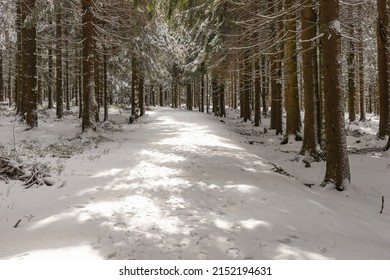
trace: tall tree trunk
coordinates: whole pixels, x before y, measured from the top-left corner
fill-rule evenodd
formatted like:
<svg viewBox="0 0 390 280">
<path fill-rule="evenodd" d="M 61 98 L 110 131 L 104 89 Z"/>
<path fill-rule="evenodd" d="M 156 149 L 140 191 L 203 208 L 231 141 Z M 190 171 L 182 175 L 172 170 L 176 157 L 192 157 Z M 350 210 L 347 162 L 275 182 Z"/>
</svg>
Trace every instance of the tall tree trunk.
<svg viewBox="0 0 390 280">
<path fill-rule="evenodd" d="M 315 41 L 313 40 L 316 36 L 316 19 L 317 21 L 316 13 L 313 6 L 313 0 L 309 4 L 306 0 L 302 0 L 302 4 L 303 6 L 301 18 L 302 34 L 302 58 L 304 99 L 305 114 L 304 119 L 305 126 L 304 127 L 304 134 L 302 146 L 300 153 L 303 154 L 307 154 L 311 156 L 316 160 L 318 159 L 317 121 L 317 92 L 316 88 L 317 76 L 316 61 L 317 59 L 316 54 Z"/>
<path fill-rule="evenodd" d="M 254 67 L 255 71 L 255 83 L 254 94 L 255 99 L 254 106 L 255 106 L 254 111 L 254 126 L 256 127 L 260 126 L 261 120 L 260 100 L 261 98 L 261 75 L 260 60 L 256 59 Z"/>
<path fill-rule="evenodd" d="M 108 61 L 107 54 L 107 50 L 105 47 L 104 51 L 103 60 L 103 88 L 104 106 L 104 121 L 108 121 L 108 107 L 109 101 L 107 83 L 107 59 Z"/>
<path fill-rule="evenodd" d="M 53 54 L 52 43 L 50 43 L 48 49 L 48 109 L 52 109 L 53 107 Z M 53 17 L 49 16 L 49 24 L 51 27 L 52 23 L 52 18 Z"/>
<path fill-rule="evenodd" d="M 16 10 L 17 12 L 15 25 L 16 25 L 17 40 L 16 44 L 17 46 L 16 55 L 15 62 L 16 60 L 15 67 L 15 104 L 17 112 L 17 114 L 22 115 L 21 108 L 22 76 L 23 71 L 22 68 L 22 39 L 21 28 L 22 24 L 21 22 L 22 18 L 21 9 L 21 0 L 17 0 L 16 3 Z"/>
<path fill-rule="evenodd" d="M 145 106 L 144 81 L 144 76 L 142 72 L 142 70 L 139 71 L 138 81 L 139 85 L 138 87 L 138 91 L 139 97 L 138 98 L 139 102 L 140 116 L 144 116 L 145 114 Z"/>
<path fill-rule="evenodd" d="M 95 57 L 94 62 L 94 78 L 95 94 L 97 109 L 95 113 L 95 122 L 99 122 L 101 102 L 101 94 L 100 67 L 100 56 L 97 44 L 95 39 L 94 50 Z M 96 36 L 96 30 L 95 28 L 95 32 L 94 36 Z"/>
<path fill-rule="evenodd" d="M 62 20 L 61 1 L 57 0 L 56 5 L 56 61 L 56 112 L 58 118 L 62 118 L 63 114 L 63 88 L 62 65 Z"/>
<path fill-rule="evenodd" d="M 355 55 L 356 51 L 355 42 L 351 39 L 349 43 L 348 58 L 347 57 L 348 65 L 348 105 L 349 121 L 353 123 L 356 119 L 355 104 L 356 91 L 355 70 Z M 354 26 L 353 25 L 350 29 L 350 33 L 349 35 L 352 39 L 354 36 Z M 353 13 L 353 9 L 351 6 L 350 11 L 350 18 L 354 17 Z"/>
<path fill-rule="evenodd" d="M 138 117 L 138 111 L 137 113 L 138 104 L 137 99 L 138 79 L 138 60 L 134 55 L 132 59 L 132 80 L 131 99 L 131 115 Z"/>
<path fill-rule="evenodd" d="M 23 45 L 23 70 L 25 83 L 24 88 L 25 92 L 24 94 L 27 100 L 26 109 L 26 123 L 32 128 L 38 126 L 38 122 L 37 105 L 38 101 L 37 90 L 37 58 L 36 51 L 37 53 L 36 38 L 36 24 L 33 19 L 30 18 L 31 22 L 24 24 L 22 29 Z M 22 9 L 25 14 L 25 18 L 28 18 L 35 8 L 35 0 L 24 0 Z"/>
<path fill-rule="evenodd" d="M 282 115 L 282 67 L 281 62 L 283 58 L 283 48 L 284 50 L 283 41 L 278 39 L 281 39 L 283 33 L 284 23 L 280 18 L 272 27 L 277 33 L 277 38 L 280 43 L 274 45 L 273 50 L 274 55 L 273 56 L 271 67 L 271 115 L 270 128 L 276 130 L 276 135 L 283 134 Z M 275 13 L 277 13 L 282 10 L 283 6 L 283 2 L 281 0 L 278 5 L 274 5 Z M 273 6 L 273 0 L 270 0 Z"/>
<path fill-rule="evenodd" d="M 387 0 L 377 0 L 378 17 L 377 28 L 378 61 L 379 87 L 379 101 L 380 105 L 379 112 L 380 118 L 378 136 L 379 138 L 384 139 L 388 131 L 389 113 L 389 64 L 388 41 L 388 25 L 389 23 L 387 5 L 386 7 Z"/>
<path fill-rule="evenodd" d="M 296 32 L 295 12 L 291 12 L 287 14 L 286 33 L 286 55 L 285 59 L 286 77 L 286 88 L 285 97 L 287 117 L 286 118 L 286 128 L 285 137 L 281 144 L 288 144 L 288 139 L 290 135 L 294 135 L 296 140 L 301 140 L 301 121 L 299 103 L 299 101 L 297 71 Z M 285 5 L 286 5 L 285 9 L 288 10 L 292 8 L 295 3 L 295 0 L 286 0 Z"/>
<path fill-rule="evenodd" d="M 364 54 L 363 31 L 362 24 L 359 24 L 358 31 L 359 41 L 358 45 L 359 53 L 358 57 L 359 65 L 359 105 L 360 117 L 360 121 L 364 121 L 366 120 L 365 101 L 366 103 L 365 96 L 365 84 L 364 63 Z M 358 12 L 359 16 L 363 16 L 363 9 L 362 5 L 359 5 Z"/>
<path fill-rule="evenodd" d="M 188 81 L 186 86 L 186 90 L 187 96 L 186 95 L 187 110 L 191 110 L 193 109 L 193 105 L 192 103 L 193 99 L 193 95 L 191 82 Z"/>
<path fill-rule="evenodd" d="M 211 80 L 212 86 L 212 97 L 213 107 L 212 109 L 215 116 L 219 116 L 219 109 L 218 104 L 219 98 L 218 94 L 219 96 L 218 82 L 216 76 L 215 78 L 213 73 L 212 82 Z"/>
<path fill-rule="evenodd" d="M 163 107 L 164 105 L 164 92 L 163 87 L 161 84 L 159 87 L 159 103 L 160 107 Z"/>
<path fill-rule="evenodd" d="M 218 87 L 219 93 L 219 116 L 222 117 L 226 117 L 225 99 L 225 86 L 223 82 L 221 82 Z"/>
<path fill-rule="evenodd" d="M 82 28 L 83 50 L 83 106 L 82 129 L 83 132 L 89 129 L 95 129 L 95 125 L 94 121 L 96 112 L 97 110 L 97 106 L 94 94 L 94 59 L 95 61 L 94 52 L 94 36 L 95 32 L 94 31 L 93 0 L 82 0 Z"/>
<path fill-rule="evenodd" d="M 267 95 L 268 90 L 267 75 L 267 68 L 266 57 L 264 56 L 261 60 L 261 88 L 262 108 L 262 115 L 265 117 L 267 117 L 268 112 Z"/>
<path fill-rule="evenodd" d="M 244 66 L 242 78 L 243 87 L 241 91 L 243 96 L 242 95 L 242 99 L 243 103 L 242 102 L 243 120 L 245 122 L 252 119 L 251 118 L 251 95 L 252 77 L 251 72 L 252 74 L 252 65 L 249 60 L 249 53 L 246 53 L 243 63 L 244 63 Z"/>
<path fill-rule="evenodd" d="M 82 118 L 83 116 L 83 85 L 82 87 L 83 79 L 83 72 L 82 68 L 83 64 L 83 56 L 82 51 L 79 51 L 78 54 L 78 68 L 77 66 L 78 72 L 78 83 L 79 83 L 78 87 L 79 105 L 79 118 Z"/>
<path fill-rule="evenodd" d="M 205 108 L 204 103 L 205 95 L 205 87 L 204 74 L 202 74 L 201 77 L 201 90 L 200 111 L 203 112 L 204 112 L 204 106 Z"/>
<path fill-rule="evenodd" d="M 0 51 L 0 101 L 4 101 L 5 99 L 3 87 L 4 87 L 3 84 L 3 52 L 1 48 Z"/>
<path fill-rule="evenodd" d="M 68 44 L 66 40 L 65 43 L 65 83 L 66 101 L 66 110 L 69 111 L 70 109 L 70 99 L 69 80 L 69 53 Z"/>
<path fill-rule="evenodd" d="M 340 88 L 340 82 L 341 66 L 339 61 L 341 32 L 339 18 L 339 0 L 321 0 L 321 12 L 320 21 L 321 33 L 325 34 L 322 36 L 323 56 L 324 95 L 325 99 L 325 122 L 326 144 L 326 172 L 323 185 L 330 183 L 334 185 L 337 190 L 342 191 L 350 181 L 350 171 L 345 132 L 343 102 L 343 95 Z"/>
<path fill-rule="evenodd" d="M 26 9 L 27 2 L 21 0 L 20 9 L 20 36 L 21 40 L 20 51 L 20 65 L 19 88 L 19 92 L 18 101 L 20 105 L 19 114 L 23 119 L 27 110 L 27 94 L 28 90 L 26 86 L 27 82 L 27 78 L 26 67 L 27 59 L 26 57 L 27 53 L 25 49 L 26 45 L 27 31 L 25 27 L 24 23 L 29 12 L 27 7 Z"/>
</svg>

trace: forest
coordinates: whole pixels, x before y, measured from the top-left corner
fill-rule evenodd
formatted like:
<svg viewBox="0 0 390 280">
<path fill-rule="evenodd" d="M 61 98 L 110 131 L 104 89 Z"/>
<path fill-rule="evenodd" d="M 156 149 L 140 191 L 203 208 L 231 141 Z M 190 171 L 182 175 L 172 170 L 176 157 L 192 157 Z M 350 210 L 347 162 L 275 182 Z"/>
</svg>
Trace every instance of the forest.
<svg viewBox="0 0 390 280">
<path fill-rule="evenodd" d="M 389 194 L 390 102 L 389 74 L 390 2 L 384 0 L 108 0 L 0 0 L 0 236 L 4 232 L 6 244 L 0 244 L 0 259 L 24 258 L 29 255 L 44 259 L 56 254 L 71 258 L 80 254 L 86 258 L 127 259 L 390 259 L 390 239 L 383 234 L 390 229 L 386 200 Z M 90 240 L 83 235 L 98 231 Z M 59 227 L 73 224 L 62 232 Z M 30 240 L 49 240 L 46 244 Z"/>
</svg>

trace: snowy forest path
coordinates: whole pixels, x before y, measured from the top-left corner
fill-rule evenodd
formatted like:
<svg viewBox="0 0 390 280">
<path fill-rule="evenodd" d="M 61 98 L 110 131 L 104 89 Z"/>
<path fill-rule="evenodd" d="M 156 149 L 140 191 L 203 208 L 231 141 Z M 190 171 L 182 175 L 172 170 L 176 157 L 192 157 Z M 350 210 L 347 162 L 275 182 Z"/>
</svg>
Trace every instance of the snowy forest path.
<svg viewBox="0 0 390 280">
<path fill-rule="evenodd" d="M 57 258 L 140 259 L 318 259 L 351 258 L 358 256 L 384 258 L 389 257 L 389 248 L 382 245 L 389 240 L 385 234 L 389 228 L 387 223 L 372 219 L 370 224 L 380 228 L 384 236 L 371 236 L 366 220 L 358 218 L 367 215 L 359 205 L 350 204 L 348 209 L 340 212 L 348 198 L 329 192 L 309 189 L 296 180 L 271 171 L 272 166 L 249 150 L 240 137 L 210 115 L 173 109 L 159 109 L 148 113 L 138 124 L 128 127 L 110 142 L 103 144 L 100 149 L 107 151 L 94 161 L 87 153 L 79 156 L 76 162 L 67 166 L 65 179 L 67 183 L 63 188 L 49 190 L 41 188 L 25 193 L 36 204 L 23 212 L 18 212 L 16 200 L 13 219 L 30 214 L 34 216 L 29 222 L 23 222 L 18 229 L 8 228 L 1 233 L 0 258 Z M 357 217 L 351 220 L 346 217 Z"/>
</svg>

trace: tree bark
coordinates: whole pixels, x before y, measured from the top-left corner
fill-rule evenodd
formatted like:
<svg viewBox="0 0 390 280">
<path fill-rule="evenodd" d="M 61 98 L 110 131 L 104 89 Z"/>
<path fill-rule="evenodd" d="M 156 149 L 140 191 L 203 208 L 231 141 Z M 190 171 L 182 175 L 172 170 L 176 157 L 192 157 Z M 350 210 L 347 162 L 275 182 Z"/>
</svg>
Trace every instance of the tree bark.
<svg viewBox="0 0 390 280">
<path fill-rule="evenodd" d="M 304 118 L 305 123 L 302 147 L 300 153 L 303 154 L 307 154 L 318 160 L 317 119 L 317 107 L 316 97 L 317 99 L 316 91 L 317 71 L 315 62 L 317 58 L 316 56 L 315 41 L 312 39 L 316 37 L 316 23 L 317 17 L 313 7 L 313 2 L 309 3 L 305 0 L 302 0 L 302 5 L 304 5 L 301 16 L 302 34 L 302 56 L 303 80 L 304 102 L 305 113 Z"/>
<path fill-rule="evenodd" d="M 58 118 L 62 118 L 63 114 L 63 86 L 62 81 L 63 83 L 62 70 L 62 17 L 61 4 L 59 0 L 57 0 L 55 10 L 56 8 L 56 51 L 55 49 L 56 57 L 56 113 Z"/>
<path fill-rule="evenodd" d="M 377 0 L 378 17 L 377 26 L 377 34 L 378 56 L 378 63 L 379 85 L 379 101 L 380 105 L 379 112 L 380 118 L 378 136 L 379 138 L 384 139 L 388 131 L 389 111 L 389 65 L 388 42 L 388 12 L 386 4 L 387 0 Z"/>
<path fill-rule="evenodd" d="M 24 88 L 25 92 L 24 94 L 27 100 L 26 109 L 26 124 L 32 128 L 38 126 L 38 122 L 37 105 L 38 101 L 37 90 L 37 61 L 36 30 L 36 24 L 33 19 L 29 18 L 30 22 L 28 24 L 24 24 L 22 29 L 23 45 L 23 69 L 25 84 Z M 25 19 L 30 15 L 35 8 L 35 0 L 24 0 L 22 9 L 25 14 Z"/>
<path fill-rule="evenodd" d="M 340 41 L 341 35 L 339 17 L 339 0 L 321 0 L 321 6 L 320 27 L 323 34 L 322 40 L 323 52 L 323 68 L 324 86 L 325 108 L 325 123 L 326 145 L 326 172 L 323 185 L 330 183 L 334 185 L 337 190 L 342 191 L 350 181 L 350 171 L 345 132 L 343 102 L 343 95 L 340 88 L 340 79 L 341 67 L 339 59 L 340 51 Z"/>
<path fill-rule="evenodd" d="M 48 48 L 48 109 L 52 109 L 53 107 L 53 53 L 52 44 L 51 42 Z M 49 25 L 52 25 L 52 18 L 53 17 L 49 16 Z"/>
<path fill-rule="evenodd" d="M 3 84 L 3 52 L 1 48 L 0 51 L 0 101 L 4 101 L 5 99 L 3 87 L 4 87 Z"/>
<path fill-rule="evenodd" d="M 356 91 L 355 70 L 355 55 L 356 49 L 354 40 L 350 40 L 349 45 L 348 56 L 347 60 L 348 64 L 348 105 L 349 121 L 353 123 L 356 119 L 355 104 Z M 354 26 L 353 25 L 350 29 L 350 33 L 349 35 L 352 39 L 354 36 Z M 351 6 L 350 11 L 350 18 L 353 18 L 353 9 Z"/>
<path fill-rule="evenodd" d="M 359 24 L 358 32 L 359 40 L 358 46 L 359 52 L 358 58 L 359 64 L 359 103 L 360 117 L 360 121 L 364 121 L 366 120 L 365 95 L 365 84 L 364 63 L 364 54 L 363 31 L 362 24 Z M 359 5 L 358 12 L 359 16 L 363 16 L 363 10 L 362 5 Z"/>
<path fill-rule="evenodd" d="M 286 127 L 285 138 L 282 143 L 283 144 L 288 143 L 288 139 L 290 135 L 294 135 L 296 140 L 301 140 L 301 121 L 299 103 L 298 85 L 297 72 L 297 63 L 296 40 L 296 30 L 295 13 L 291 12 L 287 14 L 286 33 L 286 50 L 285 48 L 286 55 L 285 59 L 286 77 L 286 90 L 285 95 L 286 111 L 287 115 L 286 120 Z M 296 0 L 286 0 L 285 5 L 286 10 L 291 9 Z"/>
<path fill-rule="evenodd" d="M 260 61 L 256 59 L 254 67 L 255 71 L 255 97 L 254 108 L 255 106 L 254 113 L 254 125 L 255 127 L 259 127 L 261 122 L 261 110 L 260 106 L 261 106 L 260 102 L 261 96 L 261 74 Z"/>
<path fill-rule="evenodd" d="M 83 47 L 83 106 L 82 129 L 83 132 L 89 129 L 95 129 L 95 125 L 94 121 L 97 108 L 95 97 L 94 88 L 94 59 L 95 61 L 94 52 L 94 27 L 93 4 L 93 0 L 82 0 L 82 9 L 83 13 L 82 20 L 83 25 L 82 29 Z"/>
<path fill-rule="evenodd" d="M 271 67 L 271 115 L 270 128 L 276 130 L 276 135 L 283 134 L 282 117 L 282 67 L 281 62 L 283 58 L 283 50 L 284 48 L 282 40 L 280 43 L 274 45 L 273 50 L 274 55 L 273 56 Z M 284 25 L 283 21 L 280 18 L 277 23 L 276 21 L 273 28 L 277 33 L 277 39 L 279 40 L 282 36 Z M 279 4 L 274 6 L 275 12 L 281 11 L 283 7 L 283 3 L 281 0 Z M 279 49 L 277 48 L 279 44 Z"/>
</svg>

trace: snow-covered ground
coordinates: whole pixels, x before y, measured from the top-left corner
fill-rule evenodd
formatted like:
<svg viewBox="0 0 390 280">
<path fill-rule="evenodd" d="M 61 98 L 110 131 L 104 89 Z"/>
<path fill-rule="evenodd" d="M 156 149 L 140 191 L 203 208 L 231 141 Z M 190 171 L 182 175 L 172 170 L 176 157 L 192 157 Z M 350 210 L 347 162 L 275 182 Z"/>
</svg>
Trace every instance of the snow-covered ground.
<svg viewBox="0 0 390 280">
<path fill-rule="evenodd" d="M 26 190 L 20 181 L 0 182 L 0 259 L 390 259 L 390 208 L 386 204 L 390 196 L 390 164 L 388 152 L 377 152 L 350 155 L 353 185 L 344 192 L 319 187 L 324 174 L 324 163 L 313 163 L 311 168 L 305 168 L 297 153 L 301 143 L 293 142 L 280 147 L 280 139 L 271 131 L 264 135 L 262 127 L 254 129 L 250 123 L 243 124 L 231 111 L 231 117 L 224 120 L 196 112 L 161 108 L 152 111 L 132 125 L 126 125 L 126 114 L 116 111 L 98 132 L 79 136 L 80 122 L 73 114 L 67 114 L 62 121 L 55 120 L 53 110 L 41 117 L 39 129 L 27 131 L 23 125 L 15 122 L 12 114 L 3 112 L 1 118 L 0 146 L 3 153 L 11 153 L 14 147 L 22 160 L 46 165 L 56 179 L 55 186 L 43 186 Z M 375 139 L 376 120 L 349 128 L 355 135 L 348 137 L 349 147 L 369 147 L 385 145 Z M 273 171 L 275 164 L 294 177 L 289 177 Z M 386 197 L 383 214 L 379 214 L 382 196 Z M 311 188 L 303 184 L 314 184 Z"/>
</svg>

